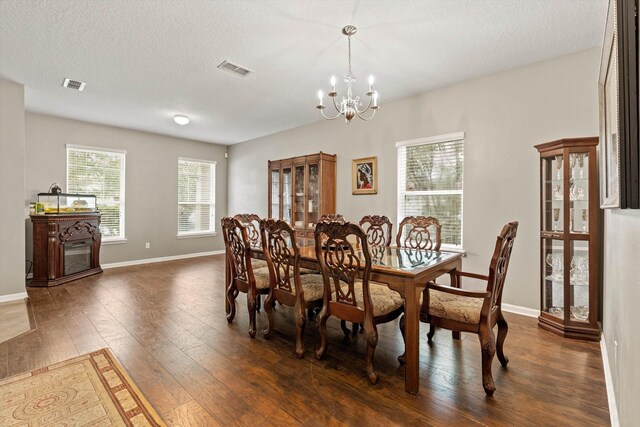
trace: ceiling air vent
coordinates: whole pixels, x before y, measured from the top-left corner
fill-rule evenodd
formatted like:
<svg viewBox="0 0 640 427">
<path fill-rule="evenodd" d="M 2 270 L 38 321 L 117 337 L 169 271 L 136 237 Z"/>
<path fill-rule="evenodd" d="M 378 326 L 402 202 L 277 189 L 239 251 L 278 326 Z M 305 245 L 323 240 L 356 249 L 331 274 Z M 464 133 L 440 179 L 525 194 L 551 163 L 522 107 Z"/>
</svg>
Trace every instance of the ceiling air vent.
<svg viewBox="0 0 640 427">
<path fill-rule="evenodd" d="M 227 71 L 242 77 L 246 77 L 248 75 L 253 72 L 253 71 L 230 62 L 226 60 L 219 64 L 217 68 L 222 70 Z"/>
<path fill-rule="evenodd" d="M 85 82 L 78 81 L 67 78 L 65 78 L 62 85 L 63 87 L 73 89 L 80 91 L 81 91 L 85 88 L 86 84 Z"/>
</svg>

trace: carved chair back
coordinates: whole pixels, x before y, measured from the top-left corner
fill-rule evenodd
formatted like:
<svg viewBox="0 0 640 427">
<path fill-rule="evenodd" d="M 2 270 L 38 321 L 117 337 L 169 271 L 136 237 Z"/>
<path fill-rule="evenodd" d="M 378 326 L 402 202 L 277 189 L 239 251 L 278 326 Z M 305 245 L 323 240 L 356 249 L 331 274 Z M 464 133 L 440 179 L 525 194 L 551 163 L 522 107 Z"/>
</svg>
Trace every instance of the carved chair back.
<svg viewBox="0 0 640 427">
<path fill-rule="evenodd" d="M 318 221 L 319 222 L 339 222 L 344 223 L 345 221 L 344 216 L 341 214 L 323 214 L 325 215 L 321 215 Z"/>
<path fill-rule="evenodd" d="M 248 287 L 254 282 L 253 277 L 253 271 L 251 266 L 250 251 L 250 242 L 247 235 L 247 230 L 237 219 L 229 217 L 225 217 L 221 219 L 221 223 L 225 246 L 232 280 L 240 281 Z"/>
<path fill-rule="evenodd" d="M 320 222 L 316 225 L 315 234 L 316 255 L 321 268 L 324 282 L 324 298 L 325 306 L 330 303 L 339 305 L 343 308 L 341 312 L 348 312 L 352 316 L 362 316 L 362 310 L 357 307 L 355 284 L 361 266 L 365 267 L 362 279 L 362 287 L 364 307 L 364 316 L 373 316 L 372 304 L 369 287 L 369 277 L 372 264 L 366 234 L 357 224 L 347 223 L 335 222 Z M 323 235 L 327 240 L 323 243 Z"/>
<path fill-rule="evenodd" d="M 299 295 L 303 298 L 303 290 L 300 282 L 299 261 L 300 257 L 299 253 L 299 249 L 296 241 L 295 232 L 287 222 L 281 220 L 269 219 L 264 219 L 260 221 L 260 226 L 262 246 L 268 265 L 271 281 L 272 288 Z"/>
<path fill-rule="evenodd" d="M 414 249 L 431 250 L 439 251 L 441 244 L 441 226 L 438 220 L 434 217 L 416 216 L 410 216 L 403 219 L 399 226 L 395 244 L 399 247 L 406 247 Z"/>
<path fill-rule="evenodd" d="M 360 225 L 366 232 L 369 245 L 374 246 L 390 246 L 392 237 L 392 231 L 393 225 L 387 216 L 373 215 L 367 215 L 362 218 L 359 223 Z"/>
<path fill-rule="evenodd" d="M 490 264 L 488 279 L 487 291 L 491 293 L 491 307 L 500 306 L 502 297 L 503 290 L 508 268 L 514 241 L 516 237 L 519 222 L 515 221 L 505 225 L 497 239 L 494 251 Z"/>
<path fill-rule="evenodd" d="M 254 214 L 238 214 L 232 217 L 236 219 L 247 229 L 247 236 L 250 242 L 251 246 L 255 247 L 259 246 L 261 241 L 260 232 L 260 223 L 261 219 L 258 215 Z"/>
</svg>

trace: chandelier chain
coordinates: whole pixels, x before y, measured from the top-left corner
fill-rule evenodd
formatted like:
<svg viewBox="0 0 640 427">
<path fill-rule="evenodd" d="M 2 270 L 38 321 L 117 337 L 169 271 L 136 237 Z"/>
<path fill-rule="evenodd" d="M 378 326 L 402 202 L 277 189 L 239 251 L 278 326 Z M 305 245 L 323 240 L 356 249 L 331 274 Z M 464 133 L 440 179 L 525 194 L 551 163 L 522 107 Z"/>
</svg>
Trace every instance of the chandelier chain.
<svg viewBox="0 0 640 427">
<path fill-rule="evenodd" d="M 348 39 L 348 74 L 351 75 L 352 75 L 351 61 L 351 37 L 349 34 Z"/>
</svg>

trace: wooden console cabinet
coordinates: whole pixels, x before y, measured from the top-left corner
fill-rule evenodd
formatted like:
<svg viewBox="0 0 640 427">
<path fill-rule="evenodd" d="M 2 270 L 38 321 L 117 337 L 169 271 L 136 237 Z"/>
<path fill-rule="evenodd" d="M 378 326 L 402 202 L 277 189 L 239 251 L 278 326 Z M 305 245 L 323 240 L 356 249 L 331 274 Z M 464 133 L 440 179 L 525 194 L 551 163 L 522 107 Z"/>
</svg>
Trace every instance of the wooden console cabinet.
<svg viewBox="0 0 640 427">
<path fill-rule="evenodd" d="M 101 213 L 85 213 L 83 214 L 36 215 L 30 215 L 33 226 L 33 278 L 29 286 L 54 286 L 94 274 L 102 272 L 99 260 L 101 240 L 100 226 Z"/>
</svg>

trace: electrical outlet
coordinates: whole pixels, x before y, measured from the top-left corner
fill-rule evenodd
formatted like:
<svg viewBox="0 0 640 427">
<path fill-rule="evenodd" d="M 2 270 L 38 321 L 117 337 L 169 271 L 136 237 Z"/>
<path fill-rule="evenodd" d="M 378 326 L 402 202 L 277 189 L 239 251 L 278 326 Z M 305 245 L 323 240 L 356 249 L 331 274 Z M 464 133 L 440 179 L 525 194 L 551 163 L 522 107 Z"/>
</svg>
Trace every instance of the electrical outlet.
<svg viewBox="0 0 640 427">
<path fill-rule="evenodd" d="M 145 243 L 145 248 L 148 249 L 150 248 L 150 243 L 148 242 Z"/>
</svg>

